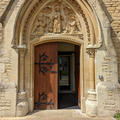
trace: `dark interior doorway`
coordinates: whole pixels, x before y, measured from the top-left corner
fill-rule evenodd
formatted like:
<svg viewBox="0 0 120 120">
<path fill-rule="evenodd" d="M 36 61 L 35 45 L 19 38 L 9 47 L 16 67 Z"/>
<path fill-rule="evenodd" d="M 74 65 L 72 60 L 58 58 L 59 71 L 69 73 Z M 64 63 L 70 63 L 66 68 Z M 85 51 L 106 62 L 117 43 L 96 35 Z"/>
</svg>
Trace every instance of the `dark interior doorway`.
<svg viewBox="0 0 120 120">
<path fill-rule="evenodd" d="M 80 47 L 76 45 L 65 43 L 59 43 L 58 48 L 58 109 L 71 108 L 71 109 L 75 108 L 79 108 L 78 106 L 79 98 L 80 95 L 78 94 L 80 93 L 79 88 L 79 75 L 80 69 Z M 76 105 L 77 107 L 75 107 Z"/>
</svg>

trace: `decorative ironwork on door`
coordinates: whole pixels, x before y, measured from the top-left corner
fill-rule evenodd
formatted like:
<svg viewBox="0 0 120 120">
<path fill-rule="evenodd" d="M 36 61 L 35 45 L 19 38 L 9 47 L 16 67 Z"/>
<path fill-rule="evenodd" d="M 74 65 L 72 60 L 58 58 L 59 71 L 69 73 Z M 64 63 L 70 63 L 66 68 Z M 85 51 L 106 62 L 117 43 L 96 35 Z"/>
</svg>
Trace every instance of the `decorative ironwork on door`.
<svg viewBox="0 0 120 120">
<path fill-rule="evenodd" d="M 48 96 L 45 92 L 44 92 L 40 94 L 39 92 L 38 97 L 38 102 L 35 102 L 35 106 L 36 104 L 39 109 L 40 105 L 49 105 L 51 109 L 53 108 L 54 104 L 53 100 L 51 98 L 48 103 L 47 101 L 48 97 Z M 43 101 L 43 102 L 42 103 L 42 101 Z"/>
<path fill-rule="evenodd" d="M 45 52 L 39 55 L 39 62 L 35 62 L 35 64 L 39 65 L 39 72 L 42 72 L 44 74 L 49 71 L 52 67 L 53 64 L 54 66 L 54 62 L 52 62 L 53 60 L 51 58 L 49 62 L 46 62 L 49 60 L 49 56 L 47 56 Z"/>
</svg>

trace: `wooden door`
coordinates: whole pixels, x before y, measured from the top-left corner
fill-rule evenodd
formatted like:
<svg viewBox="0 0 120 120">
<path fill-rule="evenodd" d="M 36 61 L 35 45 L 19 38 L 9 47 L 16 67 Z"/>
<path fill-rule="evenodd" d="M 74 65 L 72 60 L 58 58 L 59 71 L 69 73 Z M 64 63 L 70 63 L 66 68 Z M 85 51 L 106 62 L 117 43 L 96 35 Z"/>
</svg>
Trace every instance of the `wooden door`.
<svg viewBox="0 0 120 120">
<path fill-rule="evenodd" d="M 76 93 L 75 91 L 77 97 L 77 101 L 80 108 L 80 102 L 81 104 L 80 99 L 81 101 L 80 88 L 80 46 L 77 46 L 76 44 L 75 49 L 75 89 Z"/>
<path fill-rule="evenodd" d="M 34 79 L 35 77 L 34 84 L 34 95 L 35 109 L 57 109 L 57 105 L 58 85 L 58 67 L 57 47 L 57 43 L 44 43 L 46 44 L 41 44 L 35 47 L 35 68 Z"/>
</svg>

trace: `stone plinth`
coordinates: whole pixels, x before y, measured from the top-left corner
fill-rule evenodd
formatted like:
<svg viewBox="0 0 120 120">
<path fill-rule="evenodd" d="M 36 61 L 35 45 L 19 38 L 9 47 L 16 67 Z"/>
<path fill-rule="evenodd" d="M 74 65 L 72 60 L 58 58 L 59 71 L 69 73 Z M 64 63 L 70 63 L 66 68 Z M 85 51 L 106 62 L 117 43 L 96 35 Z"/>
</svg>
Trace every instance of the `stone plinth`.
<svg viewBox="0 0 120 120">
<path fill-rule="evenodd" d="M 28 112 L 28 102 L 26 98 L 27 98 L 26 93 L 27 92 L 19 92 L 18 95 L 18 100 L 17 107 L 16 116 L 19 117 L 25 116 Z"/>
<path fill-rule="evenodd" d="M 86 113 L 88 116 L 95 117 L 97 114 L 97 105 L 96 96 L 96 92 L 93 90 L 89 90 L 88 93 L 88 97 L 86 103 Z"/>
</svg>

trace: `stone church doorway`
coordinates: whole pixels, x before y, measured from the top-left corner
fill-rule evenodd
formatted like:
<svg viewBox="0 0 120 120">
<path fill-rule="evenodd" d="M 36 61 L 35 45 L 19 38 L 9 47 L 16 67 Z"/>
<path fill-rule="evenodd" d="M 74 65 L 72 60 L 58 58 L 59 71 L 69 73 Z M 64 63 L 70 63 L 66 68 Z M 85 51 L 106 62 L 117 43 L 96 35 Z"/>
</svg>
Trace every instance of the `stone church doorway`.
<svg viewBox="0 0 120 120">
<path fill-rule="evenodd" d="M 80 101 L 80 76 L 79 72 L 80 74 L 80 47 L 77 45 L 72 44 L 63 42 L 50 42 L 46 43 L 35 46 L 34 54 L 35 54 L 35 65 L 34 79 L 35 77 L 34 84 L 34 109 L 40 110 L 53 109 L 73 108 L 74 106 L 78 106 L 78 105 Z"/>
<path fill-rule="evenodd" d="M 80 65 L 73 66 L 76 71 L 78 66 L 80 67 L 80 71 L 78 70 L 80 74 L 72 72 L 76 76 L 80 78 L 78 87 L 75 87 L 78 99 L 77 98 L 77 102 L 80 107 L 82 112 L 87 112 L 85 113 L 94 115 L 102 113 L 100 112 L 105 110 L 102 114 L 108 113 L 108 109 L 104 110 L 106 106 L 101 103 L 102 94 L 97 92 L 97 84 L 101 81 L 102 76 L 106 82 L 109 77 L 106 76 L 106 70 L 111 73 L 113 72 L 116 76 L 113 75 L 110 79 L 111 81 L 113 76 L 115 82 L 118 78 L 116 74 L 117 69 L 116 54 L 112 43 L 110 31 L 111 26 L 111 20 L 107 13 L 106 9 L 102 9 L 101 4 L 99 4 L 99 1 L 93 2 L 81 0 L 82 1 L 76 0 L 31 0 L 27 1 L 22 1 L 21 5 L 19 5 L 19 10 L 15 11 L 16 18 L 13 13 L 13 20 L 10 16 L 11 21 L 6 24 L 5 31 L 9 27 L 9 23 L 13 22 L 15 28 L 10 32 L 13 37 L 12 46 L 18 54 L 14 52 L 15 56 L 13 58 L 15 57 L 11 63 L 15 62 L 16 68 L 14 72 L 11 71 L 11 73 L 16 73 L 17 76 L 12 76 L 11 80 L 15 79 L 18 89 L 17 91 L 16 102 L 15 102 L 17 110 L 15 113 L 18 114 L 15 116 L 23 116 L 35 109 L 55 109 L 59 108 L 61 100 L 58 93 L 71 93 L 70 83 L 70 79 L 65 85 L 65 89 L 63 85 L 59 86 L 60 77 L 60 73 L 63 68 L 59 69 L 59 61 L 58 42 L 65 42 L 74 44 L 80 46 L 80 57 Z M 89 103 L 93 103 L 94 101 L 93 108 L 98 102 L 99 109 L 89 109 Z M 65 59 L 68 63 L 69 69 L 71 64 L 69 60 L 69 55 L 67 54 Z M 109 69 L 109 64 L 116 69 Z M 111 56 L 114 56 L 114 59 L 111 59 Z M 105 97 L 103 101 L 107 101 Z M 65 50 L 68 47 L 64 47 Z M 98 96 L 98 99 L 95 97 Z M 48 48 L 47 50 L 44 48 Z M 63 57 L 64 60 L 64 54 Z M 69 70 L 69 73 L 71 75 Z"/>
</svg>

